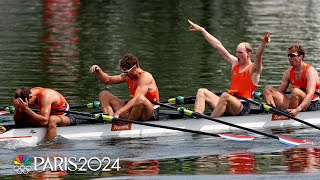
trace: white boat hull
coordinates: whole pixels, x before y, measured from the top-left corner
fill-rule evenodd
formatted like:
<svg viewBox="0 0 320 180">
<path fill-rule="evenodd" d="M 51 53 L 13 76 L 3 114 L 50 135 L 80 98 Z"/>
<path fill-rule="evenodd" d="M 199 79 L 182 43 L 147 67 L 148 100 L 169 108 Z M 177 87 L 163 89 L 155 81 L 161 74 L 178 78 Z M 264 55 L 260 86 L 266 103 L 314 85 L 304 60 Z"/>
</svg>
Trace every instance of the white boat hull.
<svg viewBox="0 0 320 180">
<path fill-rule="evenodd" d="M 108 123 L 104 124 L 86 124 L 73 126 L 59 127 L 57 134 L 68 139 L 87 139 L 100 138 L 143 137 L 176 135 L 184 133 L 184 132 L 173 130 L 153 127 L 135 124 L 123 124 L 116 123 L 112 124 Z M 222 117 L 216 119 L 218 119 L 252 129 L 258 130 L 265 129 L 294 128 L 305 128 L 309 126 L 293 120 L 271 120 L 277 118 L 283 118 L 283 116 L 277 117 L 272 117 L 272 114 L 259 114 L 261 115 L 238 116 Z M 186 118 L 186 119 L 155 121 L 147 122 L 154 124 L 175 127 L 212 133 L 226 133 L 243 131 L 243 130 L 233 127 L 218 123 L 205 119 L 200 119 Z M 46 132 L 46 128 L 21 128 L 17 129 L 12 129 L 0 135 L 0 141 L 18 141 L 25 146 L 36 146 L 44 137 Z M 302 112 L 298 114 L 297 118 L 301 119 L 309 123 L 319 126 L 320 124 L 320 111 L 314 111 L 312 112 Z"/>
</svg>

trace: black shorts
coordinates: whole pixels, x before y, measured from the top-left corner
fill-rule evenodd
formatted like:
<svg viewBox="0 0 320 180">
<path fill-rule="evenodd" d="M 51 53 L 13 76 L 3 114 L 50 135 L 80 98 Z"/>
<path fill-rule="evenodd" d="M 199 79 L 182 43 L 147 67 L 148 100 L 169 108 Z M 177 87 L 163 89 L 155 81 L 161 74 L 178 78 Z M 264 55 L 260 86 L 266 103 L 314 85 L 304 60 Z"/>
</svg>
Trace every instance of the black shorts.
<svg viewBox="0 0 320 180">
<path fill-rule="evenodd" d="M 153 116 L 148 120 L 159 120 L 159 116 L 160 106 L 156 107 L 154 109 Z"/>
<path fill-rule="evenodd" d="M 311 102 L 309 106 L 306 111 L 315 111 L 319 110 L 319 100 L 315 100 L 311 101 Z"/>
<path fill-rule="evenodd" d="M 68 113 L 64 116 L 67 116 L 70 120 L 70 125 L 76 125 L 77 124 L 75 115 L 73 114 Z"/>
<path fill-rule="evenodd" d="M 243 106 L 243 107 L 241 111 L 238 115 L 239 116 L 249 115 L 250 113 L 250 103 L 246 101 L 241 101 L 241 102 Z"/>
</svg>

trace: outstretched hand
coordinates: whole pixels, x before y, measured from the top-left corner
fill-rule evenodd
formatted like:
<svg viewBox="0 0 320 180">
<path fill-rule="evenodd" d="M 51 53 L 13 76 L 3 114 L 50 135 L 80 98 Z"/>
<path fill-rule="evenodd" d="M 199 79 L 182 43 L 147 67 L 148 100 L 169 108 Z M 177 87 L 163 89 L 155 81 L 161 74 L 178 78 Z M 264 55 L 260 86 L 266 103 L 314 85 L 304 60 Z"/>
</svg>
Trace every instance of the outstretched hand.
<svg viewBox="0 0 320 180">
<path fill-rule="evenodd" d="M 201 32 L 204 28 L 192 22 L 193 21 L 188 20 L 188 21 L 190 24 L 189 30 L 192 31 L 197 32 Z"/>
<path fill-rule="evenodd" d="M 261 40 L 266 43 L 270 42 L 271 41 L 270 37 L 272 33 L 271 32 L 267 32 L 264 34 L 265 35 L 261 37 Z"/>
<path fill-rule="evenodd" d="M 101 69 L 98 65 L 94 65 L 92 66 L 91 66 L 89 70 L 90 72 L 91 73 L 96 72 L 101 70 Z"/>
</svg>

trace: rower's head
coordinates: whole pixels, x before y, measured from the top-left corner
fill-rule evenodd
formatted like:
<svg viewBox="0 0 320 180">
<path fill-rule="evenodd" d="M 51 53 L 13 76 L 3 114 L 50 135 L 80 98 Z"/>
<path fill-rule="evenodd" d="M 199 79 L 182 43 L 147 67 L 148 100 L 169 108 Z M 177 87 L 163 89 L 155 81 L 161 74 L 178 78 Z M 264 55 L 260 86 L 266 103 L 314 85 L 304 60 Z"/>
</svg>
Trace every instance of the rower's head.
<svg viewBox="0 0 320 180">
<path fill-rule="evenodd" d="M 27 87 L 24 87 L 16 89 L 15 94 L 15 99 L 20 98 L 24 101 L 26 101 L 30 104 L 33 104 L 36 98 L 36 96 L 32 94 L 31 90 L 32 89 Z"/>
<path fill-rule="evenodd" d="M 291 66 L 295 66 L 299 64 L 304 60 L 305 54 L 304 48 L 302 46 L 298 44 L 295 44 L 291 45 L 288 49 L 288 59 L 291 65 Z"/>
<path fill-rule="evenodd" d="M 247 62 L 247 61 L 251 60 L 250 58 L 253 51 L 252 48 L 251 44 L 247 42 L 243 42 L 241 43 L 237 46 L 236 53 L 236 57 L 237 57 L 240 64 L 243 63 Z"/>
<path fill-rule="evenodd" d="M 121 72 L 129 77 L 135 77 L 137 74 L 136 70 L 139 68 L 140 68 L 138 59 L 134 56 L 131 54 L 126 54 L 119 62 L 119 64 Z"/>
</svg>

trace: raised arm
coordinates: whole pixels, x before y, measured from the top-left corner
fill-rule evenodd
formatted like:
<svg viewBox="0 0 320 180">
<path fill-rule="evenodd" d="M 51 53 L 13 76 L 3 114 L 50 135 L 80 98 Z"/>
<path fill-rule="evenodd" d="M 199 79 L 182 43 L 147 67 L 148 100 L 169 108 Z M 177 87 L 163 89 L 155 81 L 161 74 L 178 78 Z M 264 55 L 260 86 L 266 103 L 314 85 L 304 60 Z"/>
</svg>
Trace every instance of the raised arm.
<svg viewBox="0 0 320 180">
<path fill-rule="evenodd" d="M 262 64 L 262 58 L 264 51 L 265 48 L 267 43 L 271 41 L 270 40 L 271 32 L 266 32 L 261 38 L 261 42 L 255 56 L 255 59 L 251 69 L 251 74 L 253 83 L 257 85 L 259 81 L 261 72 L 262 72 L 263 65 Z"/>
<path fill-rule="evenodd" d="M 126 75 L 122 74 L 118 75 L 110 76 L 106 73 L 102 71 L 102 70 L 98 65 L 95 65 L 91 66 L 89 71 L 92 73 L 95 73 L 99 80 L 103 83 L 107 85 L 115 84 L 119 84 L 125 82 L 126 80 Z"/>
<path fill-rule="evenodd" d="M 201 32 L 202 34 L 209 43 L 217 50 L 226 61 L 227 62 L 233 67 L 238 63 L 238 59 L 234 56 L 229 53 L 224 47 L 220 41 L 205 30 L 206 29 L 196 24 L 189 20 L 188 21 L 190 24 L 190 31 L 197 32 Z"/>
</svg>

